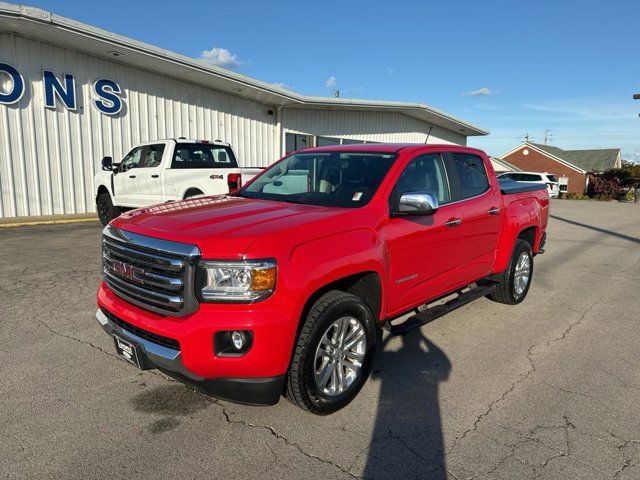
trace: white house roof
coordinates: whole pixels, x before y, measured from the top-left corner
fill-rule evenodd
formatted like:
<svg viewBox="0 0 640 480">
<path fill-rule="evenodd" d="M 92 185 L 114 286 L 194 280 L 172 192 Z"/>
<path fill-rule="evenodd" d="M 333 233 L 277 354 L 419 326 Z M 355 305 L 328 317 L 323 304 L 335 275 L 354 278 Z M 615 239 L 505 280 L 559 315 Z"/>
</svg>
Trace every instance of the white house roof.
<svg viewBox="0 0 640 480">
<path fill-rule="evenodd" d="M 114 61 L 224 91 L 270 105 L 292 108 L 331 108 L 343 110 L 385 110 L 398 112 L 459 133 L 466 136 L 488 135 L 488 131 L 422 103 L 399 102 L 308 96 L 222 68 L 210 65 L 204 62 L 141 42 L 33 7 L 0 2 L 0 32 L 10 32 Z"/>
</svg>

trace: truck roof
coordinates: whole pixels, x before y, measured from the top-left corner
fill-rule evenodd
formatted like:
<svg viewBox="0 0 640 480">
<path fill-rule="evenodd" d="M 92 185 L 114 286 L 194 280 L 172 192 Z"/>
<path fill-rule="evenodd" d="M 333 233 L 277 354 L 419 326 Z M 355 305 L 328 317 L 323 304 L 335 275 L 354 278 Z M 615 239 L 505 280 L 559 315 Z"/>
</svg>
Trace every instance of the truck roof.
<svg viewBox="0 0 640 480">
<path fill-rule="evenodd" d="M 182 137 L 176 138 L 170 138 L 158 140 L 159 141 L 174 141 L 177 143 L 195 143 L 210 144 L 226 146 L 230 146 L 230 143 L 226 142 L 216 139 L 217 140 L 197 139 L 189 139 Z"/>
</svg>

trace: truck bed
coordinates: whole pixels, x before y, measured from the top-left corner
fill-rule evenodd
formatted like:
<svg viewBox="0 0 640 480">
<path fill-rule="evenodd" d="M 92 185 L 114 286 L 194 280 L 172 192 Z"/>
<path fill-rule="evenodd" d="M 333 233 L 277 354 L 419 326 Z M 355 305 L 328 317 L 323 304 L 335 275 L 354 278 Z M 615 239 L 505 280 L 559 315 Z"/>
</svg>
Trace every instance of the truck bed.
<svg viewBox="0 0 640 480">
<path fill-rule="evenodd" d="M 544 184 L 540 184 L 524 182 L 519 182 L 514 180 L 508 179 L 499 179 L 499 184 L 502 194 L 505 195 L 521 193 L 534 191 L 539 190 L 546 190 L 547 186 Z"/>
</svg>

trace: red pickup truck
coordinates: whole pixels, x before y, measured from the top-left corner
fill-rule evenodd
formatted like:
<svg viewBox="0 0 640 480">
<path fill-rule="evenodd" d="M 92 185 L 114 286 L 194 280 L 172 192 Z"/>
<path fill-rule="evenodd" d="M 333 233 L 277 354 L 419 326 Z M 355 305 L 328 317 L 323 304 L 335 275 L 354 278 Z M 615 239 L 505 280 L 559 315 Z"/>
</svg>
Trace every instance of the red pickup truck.
<svg viewBox="0 0 640 480">
<path fill-rule="evenodd" d="M 357 394 L 368 377 L 381 327 L 399 335 L 483 295 L 501 303 L 516 304 L 525 299 L 531 282 L 534 256 L 544 250 L 549 201 L 546 185 L 498 182 L 486 153 L 476 149 L 447 145 L 368 144 L 305 149 L 282 159 L 234 194 L 186 200 L 133 210 L 112 221 L 103 232 L 104 279 L 98 290 L 96 319 L 114 340 L 117 353 L 141 369 L 157 368 L 216 397 L 249 404 L 275 404 L 283 393 L 293 403 L 314 414 L 329 414 L 347 405 Z M 397 323 L 413 311 L 417 314 L 402 323 Z"/>
</svg>

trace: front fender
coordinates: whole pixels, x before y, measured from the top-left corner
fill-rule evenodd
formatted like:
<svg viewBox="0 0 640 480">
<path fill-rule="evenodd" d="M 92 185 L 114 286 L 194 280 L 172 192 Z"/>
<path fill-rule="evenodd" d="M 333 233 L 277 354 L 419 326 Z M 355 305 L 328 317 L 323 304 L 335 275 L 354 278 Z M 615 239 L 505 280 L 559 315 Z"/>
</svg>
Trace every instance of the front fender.
<svg viewBox="0 0 640 480">
<path fill-rule="evenodd" d="M 345 231 L 310 240 L 295 246 L 291 251 L 286 263 L 287 273 L 287 282 L 291 282 L 292 289 L 297 292 L 296 310 L 299 316 L 310 297 L 316 292 L 327 285 L 343 278 L 366 272 L 374 272 L 380 277 L 382 293 L 381 305 L 385 306 L 386 294 L 384 249 L 377 234 L 368 228 L 357 228 L 352 230 Z"/>
<path fill-rule="evenodd" d="M 106 188 L 112 199 L 114 196 L 111 179 L 114 173 L 104 171 L 100 171 L 95 174 L 94 179 L 95 190 L 94 191 L 94 197 L 97 197 L 99 189 L 102 187 Z"/>
</svg>

